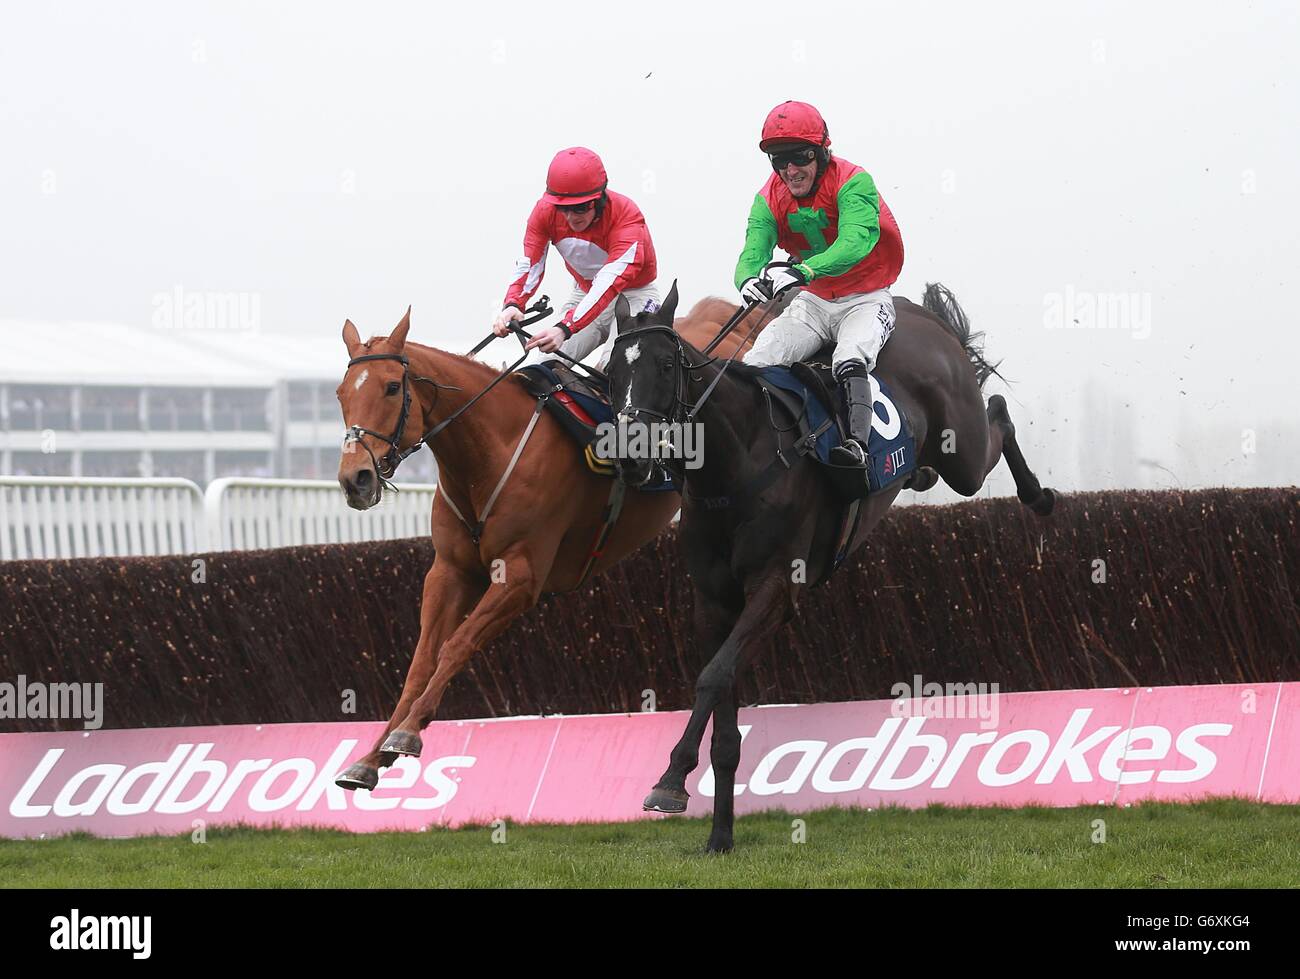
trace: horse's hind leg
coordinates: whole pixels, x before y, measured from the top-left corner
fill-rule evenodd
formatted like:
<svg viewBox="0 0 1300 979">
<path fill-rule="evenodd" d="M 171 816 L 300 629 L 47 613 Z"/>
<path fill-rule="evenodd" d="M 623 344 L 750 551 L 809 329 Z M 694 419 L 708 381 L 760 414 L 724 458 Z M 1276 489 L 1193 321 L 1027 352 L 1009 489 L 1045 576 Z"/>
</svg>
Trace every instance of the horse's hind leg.
<svg viewBox="0 0 1300 979">
<path fill-rule="evenodd" d="M 985 472 L 986 476 L 997 463 L 999 455 L 1005 457 L 1016 484 L 1018 498 L 1034 512 L 1040 516 L 1046 516 L 1052 512 L 1055 500 L 1054 491 L 1042 487 L 1037 478 L 1027 465 L 1017 441 L 1015 427 L 1010 418 L 1004 397 L 995 394 L 988 400 L 987 415 L 990 432 L 989 454 Z"/>
</svg>

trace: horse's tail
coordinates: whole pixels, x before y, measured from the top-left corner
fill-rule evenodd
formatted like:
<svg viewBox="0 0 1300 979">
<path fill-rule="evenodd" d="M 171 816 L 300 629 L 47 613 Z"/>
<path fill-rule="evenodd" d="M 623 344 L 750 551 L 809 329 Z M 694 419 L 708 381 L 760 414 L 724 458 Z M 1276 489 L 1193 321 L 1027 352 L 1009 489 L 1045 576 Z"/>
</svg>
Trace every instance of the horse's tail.
<svg viewBox="0 0 1300 979">
<path fill-rule="evenodd" d="M 940 283 L 927 283 L 924 291 L 922 306 L 936 317 L 949 332 L 958 340 L 975 370 L 978 385 L 982 388 L 989 377 L 995 375 L 1005 380 L 997 370 L 998 364 L 991 364 L 984 356 L 984 332 L 972 332 L 968 318 L 949 289 Z"/>
</svg>

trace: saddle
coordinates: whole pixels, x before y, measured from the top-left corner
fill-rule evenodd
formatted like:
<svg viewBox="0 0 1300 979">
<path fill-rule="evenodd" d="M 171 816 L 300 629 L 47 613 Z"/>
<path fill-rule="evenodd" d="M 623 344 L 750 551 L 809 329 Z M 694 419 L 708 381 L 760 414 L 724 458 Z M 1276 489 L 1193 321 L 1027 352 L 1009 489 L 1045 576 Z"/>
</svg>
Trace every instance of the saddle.
<svg viewBox="0 0 1300 979">
<path fill-rule="evenodd" d="M 598 426 L 613 421 L 614 413 L 609 401 L 607 384 L 598 378 L 584 376 L 557 360 L 521 367 L 514 375 L 531 395 L 544 401 L 545 408 L 580 447 L 584 461 L 590 471 L 603 477 L 614 478 L 617 474 L 617 462 L 596 455 L 593 449 L 598 437 Z M 680 489 L 666 469 L 657 466 L 650 482 L 638 488 L 639 492 L 676 491 Z"/>
<path fill-rule="evenodd" d="M 832 348 L 826 347 L 809 361 L 795 363 L 790 367 L 753 367 L 738 365 L 733 368 L 759 386 L 771 403 L 779 404 L 799 433 L 792 448 L 800 455 L 806 454 L 820 465 L 835 495 L 844 503 L 859 500 L 888 488 L 916 469 L 915 444 L 908 421 L 892 399 L 884 382 L 875 377 L 874 391 L 878 389 L 875 410 L 884 409 L 886 417 L 877 416 L 886 432 L 894 432 L 889 438 L 873 426 L 867 448 L 868 462 L 865 482 L 860 468 L 839 465 L 831 461 L 831 451 L 847 438 L 848 426 L 830 365 Z M 777 427 L 775 418 L 770 418 L 773 427 Z"/>
</svg>

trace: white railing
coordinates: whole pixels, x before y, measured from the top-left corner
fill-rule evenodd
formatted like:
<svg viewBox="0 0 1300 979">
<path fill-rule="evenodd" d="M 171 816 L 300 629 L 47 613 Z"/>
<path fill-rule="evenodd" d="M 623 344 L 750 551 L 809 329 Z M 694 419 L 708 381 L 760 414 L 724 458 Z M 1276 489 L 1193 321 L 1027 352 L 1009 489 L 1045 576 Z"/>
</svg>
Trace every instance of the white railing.
<svg viewBox="0 0 1300 979">
<path fill-rule="evenodd" d="M 204 494 L 195 483 L 182 479 L 128 479 L 0 476 L 0 560 L 153 555 L 262 548 L 319 543 L 341 543 L 428 535 L 435 484 L 406 484 L 369 512 L 349 509 L 337 483 L 332 481 L 231 478 L 215 480 Z"/>
<path fill-rule="evenodd" d="M 0 559 L 40 559 L 78 557 L 150 555 L 193 552 L 206 546 L 202 523 L 202 495 L 195 483 L 182 479 L 132 479 L 41 477 L 0 477 Z"/>
<path fill-rule="evenodd" d="M 348 508 L 338 482 L 322 480 L 259 479 L 234 477 L 215 480 L 208 488 L 203 502 L 212 549 L 240 550 L 323 543 L 336 543 L 427 536 L 436 485 L 429 484 L 400 484 L 399 493 L 386 492 L 380 505 L 369 511 L 359 511 Z"/>
</svg>

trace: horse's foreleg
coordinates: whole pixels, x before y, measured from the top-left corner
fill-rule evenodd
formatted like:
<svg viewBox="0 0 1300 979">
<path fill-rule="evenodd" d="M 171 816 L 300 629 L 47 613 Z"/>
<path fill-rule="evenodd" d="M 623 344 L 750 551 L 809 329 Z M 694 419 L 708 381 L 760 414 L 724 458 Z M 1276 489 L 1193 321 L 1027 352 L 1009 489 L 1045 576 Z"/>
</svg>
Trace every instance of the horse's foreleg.
<svg viewBox="0 0 1300 979">
<path fill-rule="evenodd" d="M 731 684 L 721 692 L 713 714 L 713 730 L 710 757 L 715 780 L 713 819 L 708 851 L 714 853 L 729 853 L 733 847 L 735 776 L 741 755 L 742 740 L 738 725 L 737 678 L 781 626 L 788 622 L 793 613 L 795 591 L 790 582 L 771 578 L 750 596 L 736 632 L 740 632 L 743 621 L 753 609 L 753 620 L 738 640 L 734 667 L 725 678 Z"/>
<path fill-rule="evenodd" d="M 714 827 L 708 848 L 715 853 L 730 850 L 734 807 L 734 778 L 740 755 L 740 737 L 736 719 L 735 690 L 737 675 L 788 619 L 792 611 L 795 585 L 781 576 L 771 576 L 747 594 L 743 610 L 725 641 L 696 681 L 696 701 L 684 735 L 673 750 L 668 769 L 644 802 L 645 809 L 669 812 L 684 812 L 687 798 L 685 779 L 698 763 L 698 749 L 708 717 L 713 716 L 714 727 L 712 760 L 715 782 Z"/>
<path fill-rule="evenodd" d="M 702 701 L 697 685 L 696 700 L 684 734 L 671 752 L 669 767 L 642 805 L 645 810 L 672 813 L 684 812 L 689 796 L 685 789 L 685 777 L 698 766 L 699 747 L 713 707 L 710 702 Z M 735 626 L 741 610 L 729 606 L 726 601 L 697 590 L 694 615 L 694 630 L 698 647 L 713 660 Z"/>
<path fill-rule="evenodd" d="M 501 555 L 502 564 L 477 605 L 443 645 L 432 676 L 405 716 L 388 735 L 381 746 L 382 751 L 405 755 L 419 756 L 422 746 L 420 731 L 432 721 L 448 684 L 464 667 L 473 654 L 505 630 L 513 620 L 536 604 L 550 567 L 541 567 L 535 555 L 521 551 Z"/>
<path fill-rule="evenodd" d="M 473 577 L 453 566 L 445 558 L 437 557 L 425 578 L 422 592 L 420 633 L 398 702 L 384 730 L 369 753 L 351 766 L 335 782 L 345 789 L 373 789 L 377 783 L 380 769 L 391 766 L 397 757 L 394 753 L 381 751 L 382 740 L 408 715 L 411 705 L 427 685 L 434 672 L 439 650 L 444 642 L 483 594 L 484 586 Z"/>
<path fill-rule="evenodd" d="M 720 700 L 714 712 L 710 758 L 715 778 L 715 792 L 712 828 L 708 846 L 708 852 L 723 853 L 731 851 L 733 847 L 735 776 L 741 754 L 742 740 L 738 725 L 738 709 L 735 684 Z"/>
</svg>

